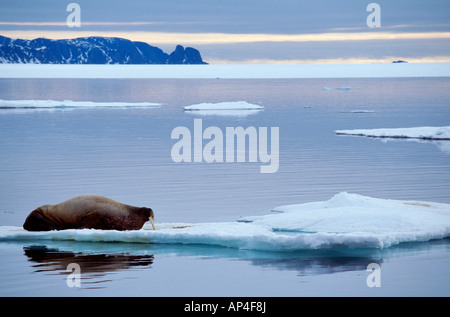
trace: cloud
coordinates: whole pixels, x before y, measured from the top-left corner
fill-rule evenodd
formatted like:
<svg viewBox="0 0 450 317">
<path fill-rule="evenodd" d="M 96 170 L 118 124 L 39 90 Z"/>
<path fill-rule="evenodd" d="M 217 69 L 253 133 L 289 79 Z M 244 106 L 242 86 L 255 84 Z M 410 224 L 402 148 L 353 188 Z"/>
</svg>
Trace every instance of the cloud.
<svg viewBox="0 0 450 317">
<path fill-rule="evenodd" d="M 189 24 L 197 24 L 197 22 L 156 22 L 158 21 L 151 22 L 147 21 L 125 22 L 115 22 L 111 21 L 101 22 L 89 22 L 83 21 L 82 24 L 84 26 L 121 26 L 119 27 L 126 26 L 135 26 L 158 25 L 166 25 Z M 60 26 L 67 27 L 66 22 L 0 22 L 0 26 L 29 26 L 33 27 L 50 26 Z"/>
<path fill-rule="evenodd" d="M 356 57 L 352 58 L 338 58 L 304 59 L 268 59 L 264 58 L 246 59 L 237 60 L 216 58 L 208 59 L 208 64 L 362 64 L 385 63 L 390 63 L 394 60 L 398 60 L 398 57 L 377 58 L 360 57 Z M 450 56 L 427 56 L 429 57 L 424 57 L 408 59 L 408 62 L 413 63 L 450 63 Z"/>
<path fill-rule="evenodd" d="M 38 37 L 44 37 L 52 39 L 61 39 L 79 37 L 95 36 L 118 37 L 126 38 L 131 40 L 147 42 L 153 44 L 174 44 L 182 42 L 192 45 L 253 43 L 262 42 L 325 42 L 348 41 L 400 40 L 439 39 L 450 39 L 450 32 L 404 32 L 400 33 L 392 32 L 349 32 L 298 34 L 271 34 L 255 33 L 251 34 L 237 33 L 190 33 L 168 32 L 153 32 L 137 31 L 133 32 L 97 31 L 84 31 L 78 29 L 67 31 L 20 30 L 0 31 L 2 35 L 17 38 L 21 38 L 30 39 Z"/>
</svg>

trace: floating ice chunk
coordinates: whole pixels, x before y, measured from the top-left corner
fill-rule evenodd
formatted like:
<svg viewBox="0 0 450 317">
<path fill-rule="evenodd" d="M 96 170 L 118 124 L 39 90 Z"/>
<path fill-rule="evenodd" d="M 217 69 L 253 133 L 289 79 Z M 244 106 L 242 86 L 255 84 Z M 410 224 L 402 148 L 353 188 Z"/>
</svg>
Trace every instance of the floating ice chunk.
<svg viewBox="0 0 450 317">
<path fill-rule="evenodd" d="M 257 114 L 262 110 L 209 110 L 202 110 L 200 111 L 185 111 L 188 113 L 192 115 L 201 116 L 226 116 L 230 117 L 231 116 L 240 117 L 244 117 Z"/>
<path fill-rule="evenodd" d="M 90 107 L 95 108 L 99 107 L 118 108 L 132 108 L 137 107 L 154 108 L 158 108 L 163 105 L 158 103 L 142 102 L 137 103 L 123 102 L 104 102 L 82 101 L 62 100 L 64 101 L 46 100 L 0 100 L 0 109 L 60 109 L 83 108 L 88 108 Z"/>
<path fill-rule="evenodd" d="M 381 138 L 407 138 L 429 140 L 450 140 L 450 126 L 445 126 L 441 127 L 424 127 L 402 128 L 373 129 L 365 129 L 343 130 L 336 130 L 335 133 L 339 135 L 346 135 L 363 136 Z"/>
<path fill-rule="evenodd" d="M 184 107 L 184 110 L 191 111 L 199 111 L 199 110 L 203 111 L 208 110 L 206 111 L 229 110 L 260 110 L 265 107 L 243 101 L 237 101 L 235 102 L 231 102 L 209 103 L 204 103 L 196 104 Z"/>
<path fill-rule="evenodd" d="M 342 90 L 346 91 L 351 90 L 351 87 L 349 86 L 342 86 L 344 87 L 332 88 L 328 87 L 324 87 L 321 89 L 325 91 L 336 90 L 334 89 L 338 90 Z"/>
<path fill-rule="evenodd" d="M 343 111 L 339 111 L 342 113 L 376 113 L 376 111 L 372 110 L 356 109 L 355 110 Z"/>
<path fill-rule="evenodd" d="M 369 110 L 357 109 L 355 110 L 351 110 L 348 112 L 353 113 L 374 113 L 377 111 Z"/>
<path fill-rule="evenodd" d="M 450 204 L 415 201 L 409 201 L 378 199 L 344 192 L 336 195 L 327 201 L 281 206 L 273 210 L 277 212 L 262 216 L 246 217 L 237 222 L 185 223 L 169 223 L 156 225 L 157 230 L 152 230 L 151 226 L 145 225 L 142 230 L 123 231 L 86 229 L 43 232 L 28 232 L 21 228 L 4 226 L 0 227 L 0 241 L 29 240 L 62 240 L 81 241 L 173 244 L 200 244 L 222 246 L 231 248 L 273 251 L 293 251 L 307 249 L 338 248 L 384 248 L 403 242 L 423 241 L 450 237 Z"/>
</svg>

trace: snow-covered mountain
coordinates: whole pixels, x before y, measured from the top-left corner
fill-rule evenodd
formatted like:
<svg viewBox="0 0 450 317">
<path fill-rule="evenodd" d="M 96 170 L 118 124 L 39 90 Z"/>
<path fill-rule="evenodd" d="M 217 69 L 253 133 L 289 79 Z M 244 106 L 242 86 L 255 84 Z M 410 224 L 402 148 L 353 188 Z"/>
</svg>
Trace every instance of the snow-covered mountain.
<svg viewBox="0 0 450 317">
<path fill-rule="evenodd" d="M 0 63 L 24 63 L 47 64 L 207 64 L 202 59 L 198 50 L 189 47 L 185 48 L 180 45 L 176 46 L 176 50 L 169 55 L 160 49 L 143 42 L 132 41 L 121 38 L 99 37 L 89 37 L 61 40 L 55 40 L 40 38 L 30 40 L 16 39 L 0 36 Z"/>
</svg>

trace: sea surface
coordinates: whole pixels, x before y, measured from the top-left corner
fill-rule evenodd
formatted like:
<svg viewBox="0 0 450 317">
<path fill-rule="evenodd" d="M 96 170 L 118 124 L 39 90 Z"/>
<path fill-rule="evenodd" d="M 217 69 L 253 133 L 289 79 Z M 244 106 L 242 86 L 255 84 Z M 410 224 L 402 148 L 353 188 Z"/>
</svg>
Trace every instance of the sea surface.
<svg viewBox="0 0 450 317">
<path fill-rule="evenodd" d="M 450 203 L 450 142 L 391 140 L 336 135 L 334 130 L 435 126 L 450 126 L 450 78 L 275 79 L 0 79 L 0 100 L 30 100 L 30 109 L 0 109 L 0 226 L 21 226 L 28 213 L 43 204 L 56 203 L 80 194 L 99 194 L 131 205 L 152 207 L 156 223 L 198 223 L 234 221 L 242 217 L 266 214 L 277 206 L 327 200 L 337 193 L 346 192 L 379 198 Z M 200 245 L 160 245 L 137 243 L 112 243 L 61 241 L 0 241 L 0 296 L 450 296 L 450 240 L 443 239 L 428 242 L 406 243 L 384 249 L 362 249 L 342 248 L 293 252 L 266 252 Z M 274 173 L 260 173 L 261 162 L 173 162 L 171 149 L 178 140 L 170 138 L 176 127 L 185 127 L 194 133 L 194 119 L 202 119 L 202 128 L 216 127 L 225 133 L 227 127 L 279 127 L 279 169 Z M 160 108 L 33 108 L 33 100 L 63 100 L 99 102 L 160 103 Z M 232 114 L 187 112 L 182 107 L 200 103 L 234 102 L 243 101 L 265 107 L 261 112 Z M 380 265 L 381 287 L 369 287 L 367 266 L 371 263 Z M 69 263 L 78 263 L 81 268 L 81 285 L 71 287 Z"/>
</svg>

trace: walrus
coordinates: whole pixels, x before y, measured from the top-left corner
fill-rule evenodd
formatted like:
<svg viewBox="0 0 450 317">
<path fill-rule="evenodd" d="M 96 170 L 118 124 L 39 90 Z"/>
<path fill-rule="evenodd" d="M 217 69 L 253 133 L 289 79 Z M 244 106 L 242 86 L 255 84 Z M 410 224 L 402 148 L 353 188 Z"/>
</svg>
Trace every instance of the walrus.
<svg viewBox="0 0 450 317">
<path fill-rule="evenodd" d="M 23 225 L 24 229 L 30 231 L 43 231 L 73 229 L 83 229 L 122 230 L 137 230 L 141 229 L 146 221 L 150 220 L 153 228 L 155 231 L 154 220 L 154 214 L 151 208 L 143 207 L 137 207 L 124 204 L 102 196 L 94 195 L 81 195 L 69 199 L 60 203 L 52 205 L 44 205 L 37 208 L 28 215 Z"/>
</svg>

